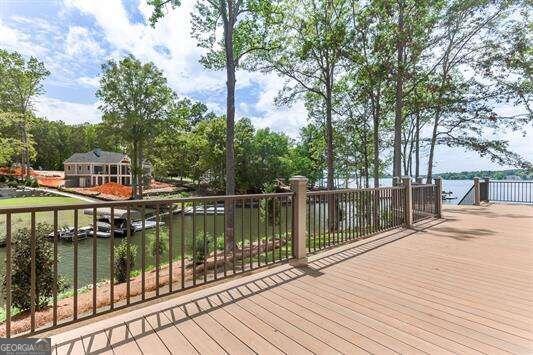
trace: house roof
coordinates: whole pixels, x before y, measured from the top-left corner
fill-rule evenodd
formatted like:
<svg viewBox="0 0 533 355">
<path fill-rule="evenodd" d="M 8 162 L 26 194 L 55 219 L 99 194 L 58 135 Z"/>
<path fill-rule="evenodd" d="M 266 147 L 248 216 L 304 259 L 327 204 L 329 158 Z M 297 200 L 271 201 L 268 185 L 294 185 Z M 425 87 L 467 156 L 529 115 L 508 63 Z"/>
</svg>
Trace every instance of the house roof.
<svg viewBox="0 0 533 355">
<path fill-rule="evenodd" d="M 70 157 L 63 162 L 66 163 L 92 163 L 117 164 L 121 162 L 124 158 L 128 158 L 126 154 L 106 151 L 103 151 L 99 149 L 95 149 L 91 151 L 84 153 L 75 153 Z"/>
</svg>

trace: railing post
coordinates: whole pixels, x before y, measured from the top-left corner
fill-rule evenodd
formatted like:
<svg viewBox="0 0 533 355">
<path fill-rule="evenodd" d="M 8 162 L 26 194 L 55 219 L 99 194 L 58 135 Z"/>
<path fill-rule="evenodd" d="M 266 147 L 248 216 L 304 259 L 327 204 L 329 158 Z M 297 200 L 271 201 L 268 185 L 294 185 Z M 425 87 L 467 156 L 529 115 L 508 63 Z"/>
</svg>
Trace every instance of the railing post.
<svg viewBox="0 0 533 355">
<path fill-rule="evenodd" d="M 412 187 L 411 178 L 409 177 L 404 177 L 402 178 L 403 184 L 403 186 L 405 190 L 405 207 L 404 205 L 405 213 L 405 224 L 406 228 L 412 228 L 413 226 L 413 222 L 412 199 Z"/>
<path fill-rule="evenodd" d="M 291 189 L 294 193 L 292 205 L 292 246 L 293 258 L 290 263 L 294 266 L 306 266 L 307 262 L 306 239 L 307 239 L 306 230 L 306 218 L 307 210 L 306 206 L 307 194 L 307 178 L 300 176 L 295 176 L 290 179 Z"/>
<path fill-rule="evenodd" d="M 485 185 L 486 197 L 485 201 L 488 202 L 490 201 L 490 179 L 489 177 L 485 177 L 484 179 Z"/>
<path fill-rule="evenodd" d="M 475 177 L 474 180 L 474 205 L 479 206 L 480 204 L 480 182 L 478 177 Z"/>
<path fill-rule="evenodd" d="M 435 210 L 436 218 L 442 218 L 442 178 L 440 177 L 436 177 L 434 181 L 435 181 L 436 190 L 435 203 Z"/>
</svg>

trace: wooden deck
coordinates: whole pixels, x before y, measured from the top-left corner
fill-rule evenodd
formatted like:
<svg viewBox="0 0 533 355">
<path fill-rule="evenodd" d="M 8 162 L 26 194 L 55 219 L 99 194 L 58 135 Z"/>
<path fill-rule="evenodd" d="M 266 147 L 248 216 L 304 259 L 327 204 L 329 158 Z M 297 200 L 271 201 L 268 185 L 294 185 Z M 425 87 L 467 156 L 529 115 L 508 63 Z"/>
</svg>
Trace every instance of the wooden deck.
<svg viewBox="0 0 533 355">
<path fill-rule="evenodd" d="M 417 225 L 416 230 L 393 231 L 311 257 L 309 267 L 299 269 L 284 265 L 119 315 L 111 316 L 53 336 L 52 340 L 57 346 L 57 353 L 101 353 L 132 354 L 197 353 L 208 354 L 231 353 L 299 354 L 310 353 L 429 353 L 433 354 L 502 353 L 533 354 L 533 206 L 492 205 L 483 207 L 464 206 L 446 207 L 444 213 L 445 219 Z"/>
</svg>

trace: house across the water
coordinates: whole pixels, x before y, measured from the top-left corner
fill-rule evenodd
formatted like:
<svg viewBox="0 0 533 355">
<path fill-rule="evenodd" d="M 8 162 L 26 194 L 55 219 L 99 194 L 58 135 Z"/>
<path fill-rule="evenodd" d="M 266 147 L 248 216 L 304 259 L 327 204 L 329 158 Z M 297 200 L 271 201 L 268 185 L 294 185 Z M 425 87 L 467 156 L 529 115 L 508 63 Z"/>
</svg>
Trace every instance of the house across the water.
<svg viewBox="0 0 533 355">
<path fill-rule="evenodd" d="M 131 171 L 131 161 L 127 154 L 105 151 L 97 148 L 89 152 L 83 153 L 74 153 L 71 157 L 64 161 L 65 187 L 88 187 L 100 185 L 110 182 L 114 182 L 124 185 L 131 185 L 132 180 Z M 152 167 L 150 163 L 146 161 L 142 163 L 145 179 L 151 178 L 152 172 Z"/>
</svg>

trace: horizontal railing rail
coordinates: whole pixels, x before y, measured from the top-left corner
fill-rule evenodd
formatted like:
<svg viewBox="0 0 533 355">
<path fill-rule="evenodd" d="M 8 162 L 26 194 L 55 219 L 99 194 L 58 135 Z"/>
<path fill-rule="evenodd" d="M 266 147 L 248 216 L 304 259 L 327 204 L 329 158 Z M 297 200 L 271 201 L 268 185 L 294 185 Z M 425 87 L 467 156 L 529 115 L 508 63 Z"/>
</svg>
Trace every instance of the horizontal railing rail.
<svg viewBox="0 0 533 355">
<path fill-rule="evenodd" d="M 394 187 L 308 191 L 305 177 L 295 177 L 291 182 L 291 192 L 278 193 L 101 202 L 43 206 L 0 208 L 0 236 L 5 235 L 0 253 L 5 257 L 2 273 L 4 282 L 0 284 L 5 318 L 0 326 L 0 336 L 28 335 L 70 324 L 112 311 L 274 264 L 287 262 L 305 264 L 308 254 L 398 227 L 411 227 L 413 222 L 427 217 L 440 215 L 439 185 L 411 185 L 409 179 Z"/>
</svg>

